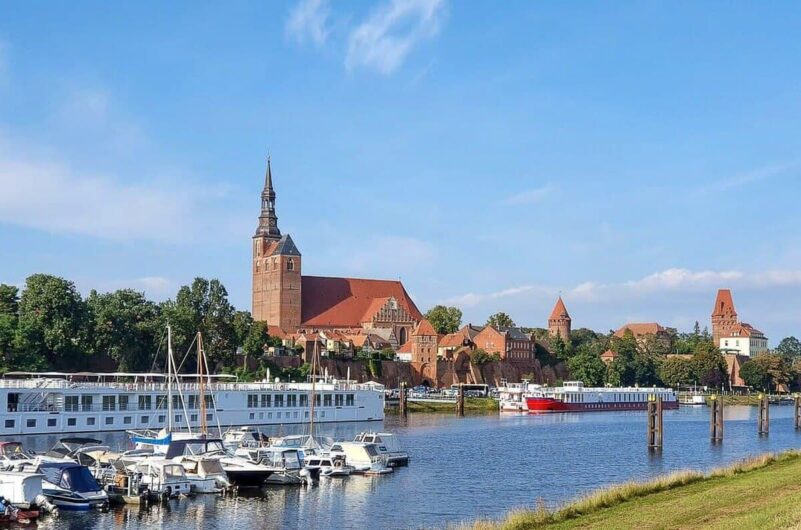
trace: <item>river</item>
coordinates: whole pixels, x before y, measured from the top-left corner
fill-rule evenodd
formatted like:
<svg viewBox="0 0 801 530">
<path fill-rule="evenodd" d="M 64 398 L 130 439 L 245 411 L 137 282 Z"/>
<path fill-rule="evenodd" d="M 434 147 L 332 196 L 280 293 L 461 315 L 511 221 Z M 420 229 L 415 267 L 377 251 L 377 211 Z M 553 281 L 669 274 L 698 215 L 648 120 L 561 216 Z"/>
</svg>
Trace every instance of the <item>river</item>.
<svg viewBox="0 0 801 530">
<path fill-rule="evenodd" d="M 689 407 L 664 413 L 664 450 L 659 454 L 648 453 L 645 440 L 646 421 L 644 412 L 614 412 L 527 416 L 493 415 L 471 416 L 460 419 L 451 414 L 411 414 L 407 420 L 388 416 L 382 427 L 398 434 L 412 459 L 410 466 L 384 476 L 322 480 L 316 487 L 272 487 L 257 494 L 230 498 L 207 496 L 172 501 L 167 505 L 140 512 L 138 507 L 120 507 L 108 513 L 64 513 L 57 518 L 44 518 L 37 526 L 44 529 L 158 528 L 163 530 L 256 528 L 283 529 L 395 529 L 439 527 L 480 517 L 500 517 L 509 509 L 543 502 L 551 506 L 601 486 L 687 468 L 707 470 L 747 456 L 801 446 L 801 433 L 793 430 L 792 406 L 772 406 L 770 435 L 759 437 L 756 431 L 756 407 L 727 407 L 724 444 L 716 446 L 709 444 L 709 408 Z M 362 430 L 382 428 L 379 422 L 321 426 L 323 435 L 344 439 Z M 25 437 L 26 446 L 42 451 L 56 442 L 56 436 Z M 123 447 L 126 437 L 118 433 L 99 436 L 114 447 Z"/>
</svg>

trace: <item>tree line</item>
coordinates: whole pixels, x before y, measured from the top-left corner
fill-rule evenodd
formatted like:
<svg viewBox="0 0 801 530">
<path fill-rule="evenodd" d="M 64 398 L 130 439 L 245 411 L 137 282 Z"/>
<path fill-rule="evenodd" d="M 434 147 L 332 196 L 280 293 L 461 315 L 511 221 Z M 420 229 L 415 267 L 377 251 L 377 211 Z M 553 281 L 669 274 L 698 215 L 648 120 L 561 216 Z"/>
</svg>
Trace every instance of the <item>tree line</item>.
<svg viewBox="0 0 801 530">
<path fill-rule="evenodd" d="M 218 279 L 195 278 L 191 284 L 180 287 L 174 298 L 158 303 L 148 300 L 143 293 L 132 289 L 124 289 L 103 293 L 93 290 L 84 299 L 71 281 L 47 274 L 35 274 L 27 278 L 21 292 L 16 286 L 0 284 L 0 370 L 38 371 L 47 370 L 70 371 L 92 370 L 145 371 L 152 369 L 163 370 L 166 348 L 166 325 L 171 325 L 174 354 L 179 361 L 192 345 L 198 331 L 202 333 L 204 349 L 211 368 L 217 370 L 233 366 L 237 350 L 241 347 L 245 354 L 262 355 L 265 344 L 274 342 L 263 323 L 254 323 L 249 312 L 236 310 L 229 301 L 227 290 Z M 189 354 L 184 365 L 184 371 L 195 369 L 195 358 Z"/>
</svg>

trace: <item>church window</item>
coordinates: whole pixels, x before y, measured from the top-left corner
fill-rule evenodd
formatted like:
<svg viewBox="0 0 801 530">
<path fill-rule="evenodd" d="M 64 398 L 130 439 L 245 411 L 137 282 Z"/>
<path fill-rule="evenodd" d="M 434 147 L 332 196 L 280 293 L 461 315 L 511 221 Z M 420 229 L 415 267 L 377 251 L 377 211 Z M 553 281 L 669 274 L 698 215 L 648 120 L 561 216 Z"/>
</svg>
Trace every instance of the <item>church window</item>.
<svg viewBox="0 0 801 530">
<path fill-rule="evenodd" d="M 278 266 L 278 263 L 276 258 L 273 258 L 272 262 L 273 264 L 273 269 L 276 270 Z"/>
<path fill-rule="evenodd" d="M 289 271 L 293 271 L 295 270 L 294 261 L 293 259 L 289 259 L 287 262 L 287 270 Z"/>
</svg>

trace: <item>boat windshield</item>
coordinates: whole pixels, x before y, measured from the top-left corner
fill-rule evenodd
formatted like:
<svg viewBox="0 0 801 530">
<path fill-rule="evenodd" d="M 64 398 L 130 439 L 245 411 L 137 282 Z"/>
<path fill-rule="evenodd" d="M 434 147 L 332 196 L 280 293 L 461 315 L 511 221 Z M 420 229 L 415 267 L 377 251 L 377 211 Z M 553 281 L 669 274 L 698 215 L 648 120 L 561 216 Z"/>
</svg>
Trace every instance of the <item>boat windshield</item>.
<svg viewBox="0 0 801 530">
<path fill-rule="evenodd" d="M 40 471 L 45 477 L 47 481 L 63 489 L 81 493 L 99 491 L 100 487 L 88 468 L 81 466 L 73 465 L 75 466 L 41 466 Z"/>
<path fill-rule="evenodd" d="M 163 468 L 163 474 L 165 479 L 183 479 L 185 476 L 183 466 L 176 464 L 174 465 L 165 465 Z"/>
</svg>

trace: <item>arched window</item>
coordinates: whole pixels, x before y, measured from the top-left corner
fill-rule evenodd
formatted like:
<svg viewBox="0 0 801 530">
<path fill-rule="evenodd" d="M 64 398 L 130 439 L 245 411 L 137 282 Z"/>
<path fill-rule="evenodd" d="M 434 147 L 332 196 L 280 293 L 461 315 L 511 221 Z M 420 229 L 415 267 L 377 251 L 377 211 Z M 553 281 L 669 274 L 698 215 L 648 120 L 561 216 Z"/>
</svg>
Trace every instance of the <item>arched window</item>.
<svg viewBox="0 0 801 530">
<path fill-rule="evenodd" d="M 287 262 L 287 270 L 290 271 L 294 271 L 295 269 L 294 261 L 291 257 Z"/>
</svg>

